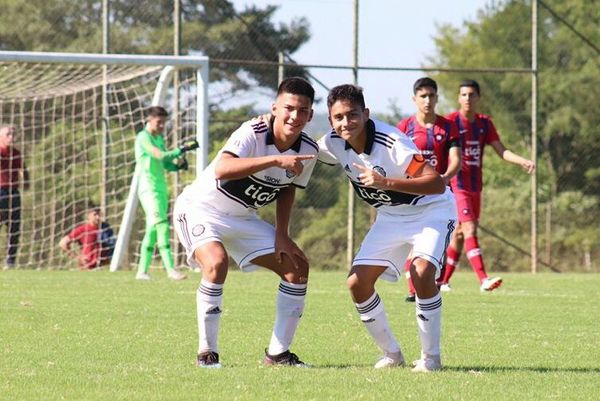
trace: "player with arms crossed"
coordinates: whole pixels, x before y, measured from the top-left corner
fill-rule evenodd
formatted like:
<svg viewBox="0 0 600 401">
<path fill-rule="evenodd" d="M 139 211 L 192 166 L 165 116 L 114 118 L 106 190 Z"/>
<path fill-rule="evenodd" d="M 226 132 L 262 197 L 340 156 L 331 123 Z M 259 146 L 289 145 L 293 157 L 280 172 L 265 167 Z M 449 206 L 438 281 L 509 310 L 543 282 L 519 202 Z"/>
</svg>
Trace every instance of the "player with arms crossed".
<svg viewBox="0 0 600 401">
<path fill-rule="evenodd" d="M 212 162 L 191 185 L 187 186 L 177 199 L 174 210 L 174 222 L 179 239 L 185 248 L 190 266 L 202 268 L 202 278 L 196 294 L 199 338 L 197 367 L 219 368 L 218 330 L 222 306 L 224 284 L 228 270 L 228 258 L 230 255 L 244 272 L 252 271 L 262 266 L 274 272 L 281 278 L 277 297 L 275 322 L 270 343 L 265 351 L 264 364 L 269 365 L 307 366 L 289 349 L 304 309 L 309 267 L 306 256 L 288 235 L 289 223 L 296 187 L 303 188 L 307 185 L 315 164 L 319 146 L 302 131 L 313 115 L 314 89 L 305 79 L 293 77 L 285 80 L 279 86 L 270 121 L 266 123 L 257 119 L 244 123 L 231 136 Z M 276 227 L 258 218 L 256 210 L 276 200 Z"/>
<path fill-rule="evenodd" d="M 425 159 L 440 174 L 446 185 L 450 185 L 450 180 L 459 171 L 461 164 L 461 152 L 457 128 L 454 122 L 436 114 L 435 109 L 438 99 L 438 90 L 437 83 L 431 78 L 426 77 L 416 80 L 413 86 L 413 101 L 418 109 L 416 114 L 402 120 L 397 124 L 397 128 L 408 135 L 413 141 Z M 405 269 L 409 291 L 406 302 L 415 302 L 415 289 L 410 278 L 410 257 L 405 264 Z"/>
<path fill-rule="evenodd" d="M 138 196 L 146 216 L 145 234 L 140 247 L 140 257 L 136 279 L 141 280 L 150 280 L 148 270 L 152 260 L 155 245 L 158 244 L 159 253 L 169 278 L 175 280 L 182 280 L 187 277 L 176 270 L 170 247 L 170 229 L 168 217 L 169 197 L 168 186 L 165 176 L 165 170 L 172 172 L 187 168 L 187 162 L 183 156 L 185 152 L 198 148 L 198 143 L 194 140 L 188 141 L 178 148 L 167 151 L 163 135 L 168 114 L 164 108 L 159 106 L 151 106 L 147 112 L 147 122 L 145 128 L 138 133 L 135 142 L 136 171 L 139 175 Z"/>
<path fill-rule="evenodd" d="M 353 85 L 340 85 L 330 91 L 327 101 L 332 131 L 319 140 L 319 160 L 327 164 L 341 164 L 358 196 L 377 210 L 376 220 L 364 239 L 352 264 L 347 283 L 361 320 L 384 355 L 376 364 L 374 368 L 384 368 L 404 365 L 404 358 L 399 344 L 390 329 L 383 303 L 375 289 L 375 283 L 380 278 L 396 282 L 402 274 L 403 266 L 412 248 L 412 257 L 410 271 L 416 291 L 416 315 L 421 344 L 421 358 L 414 362 L 414 372 L 429 372 L 441 369 L 440 345 L 442 301 L 436 284 L 446 244 L 455 223 L 456 213 L 453 197 L 438 173 L 428 164 L 410 139 L 391 126 L 369 118 L 361 88 Z"/>
<path fill-rule="evenodd" d="M 502 285 L 502 279 L 498 277 L 488 277 L 479 245 L 477 234 L 478 223 L 481 208 L 482 174 L 484 149 L 484 145 L 490 145 L 503 160 L 520 166 L 530 175 L 535 169 L 535 163 L 508 150 L 501 141 L 493 123 L 490 117 L 476 112 L 480 97 L 480 86 L 475 80 L 465 80 L 460 84 L 458 98 L 460 109 L 445 117 L 455 122 L 458 128 L 462 151 L 462 163 L 460 172 L 452 179 L 451 184 L 456 199 L 457 205 L 459 224 L 453 235 L 450 245 L 447 250 L 447 259 L 441 283 L 442 291 L 450 291 L 449 281 L 457 265 L 464 245 L 470 263 L 479 280 L 481 291 L 492 291 Z"/>
</svg>

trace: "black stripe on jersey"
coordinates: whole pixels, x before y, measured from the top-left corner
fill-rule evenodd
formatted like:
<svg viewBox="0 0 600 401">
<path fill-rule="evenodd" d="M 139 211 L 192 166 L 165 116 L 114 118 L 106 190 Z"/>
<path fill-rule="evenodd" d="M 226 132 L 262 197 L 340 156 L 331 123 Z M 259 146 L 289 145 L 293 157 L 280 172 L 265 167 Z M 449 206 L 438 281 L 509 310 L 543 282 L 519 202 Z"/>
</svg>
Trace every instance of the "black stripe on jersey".
<svg viewBox="0 0 600 401">
<path fill-rule="evenodd" d="M 388 147 L 392 147 L 395 142 L 396 142 L 396 139 L 386 134 L 378 132 L 376 132 L 375 135 L 375 140 L 384 141 L 389 145 Z"/>
<path fill-rule="evenodd" d="M 183 238 L 187 243 L 187 244 L 188 249 L 191 245 L 191 241 L 187 227 L 188 227 L 187 221 L 186 217 L 184 213 L 178 215 L 177 220 L 179 222 Z"/>
<path fill-rule="evenodd" d="M 318 152 L 319 148 L 317 142 L 313 139 L 303 132 L 301 134 L 301 140 L 311 146 Z"/>
<path fill-rule="evenodd" d="M 252 180 L 268 186 L 271 187 L 277 188 L 278 187 L 283 188 L 289 186 L 289 184 L 278 184 L 264 180 L 263 180 L 259 178 L 254 175 L 250 175 L 252 176 L 249 176 Z"/>
<path fill-rule="evenodd" d="M 394 146 L 390 144 L 385 141 L 380 140 L 376 138 L 374 140 L 375 143 L 383 144 L 382 145 L 390 149 Z"/>
<path fill-rule="evenodd" d="M 264 133 L 268 131 L 268 127 L 263 121 L 259 121 L 259 122 L 252 124 L 251 125 L 255 133 Z"/>
<path fill-rule="evenodd" d="M 239 155 L 236 154 L 232 152 L 227 150 L 223 150 L 222 154 L 223 153 L 226 153 L 233 156 L 237 158 L 239 158 Z"/>
<path fill-rule="evenodd" d="M 419 195 L 414 199 L 413 200 L 410 204 L 412 205 L 416 205 L 420 199 L 421 199 L 426 195 Z"/>
</svg>

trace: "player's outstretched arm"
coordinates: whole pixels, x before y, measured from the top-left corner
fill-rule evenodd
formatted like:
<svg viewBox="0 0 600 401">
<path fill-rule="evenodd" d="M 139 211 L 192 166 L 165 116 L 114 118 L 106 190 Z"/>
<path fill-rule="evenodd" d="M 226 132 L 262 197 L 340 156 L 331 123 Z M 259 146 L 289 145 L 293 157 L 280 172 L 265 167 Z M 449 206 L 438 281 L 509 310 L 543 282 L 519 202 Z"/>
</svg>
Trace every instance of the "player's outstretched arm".
<svg viewBox="0 0 600 401">
<path fill-rule="evenodd" d="M 217 179 L 240 179 L 270 167 L 278 167 L 292 172 L 296 175 L 300 175 L 303 170 L 303 166 L 302 162 L 306 160 L 314 159 L 315 155 L 280 155 L 256 157 L 237 157 L 229 153 L 223 152 L 215 168 L 215 174 Z"/>
<path fill-rule="evenodd" d="M 441 176 L 426 161 L 417 161 L 418 165 L 413 165 L 412 170 L 409 165 L 409 172 L 410 178 L 391 178 L 385 177 L 376 171 L 359 164 L 352 164 L 361 171 L 359 179 L 363 185 L 385 190 L 390 190 L 419 195 L 424 195 L 441 194 L 446 190 L 446 186 Z"/>
<path fill-rule="evenodd" d="M 535 169 L 535 163 L 516 154 L 506 148 L 501 141 L 495 141 L 490 144 L 497 154 L 504 160 L 511 163 L 519 165 L 529 174 L 532 174 Z"/>
</svg>

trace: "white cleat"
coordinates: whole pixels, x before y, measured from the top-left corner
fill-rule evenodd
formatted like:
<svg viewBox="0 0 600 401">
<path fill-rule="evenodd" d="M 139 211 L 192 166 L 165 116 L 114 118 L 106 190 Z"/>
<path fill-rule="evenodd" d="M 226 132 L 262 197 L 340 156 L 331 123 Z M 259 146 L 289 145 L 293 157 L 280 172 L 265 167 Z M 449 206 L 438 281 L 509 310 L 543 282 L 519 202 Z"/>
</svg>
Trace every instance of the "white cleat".
<svg viewBox="0 0 600 401">
<path fill-rule="evenodd" d="M 384 355 L 374 366 L 375 369 L 389 368 L 401 366 L 405 366 L 405 361 L 402 353 L 403 352 L 399 351 L 394 353 L 390 353 L 386 352 Z"/>
<path fill-rule="evenodd" d="M 441 370 L 442 368 L 441 360 L 439 355 L 423 355 L 422 358 L 413 362 L 413 367 L 412 372 L 421 373 L 429 373 Z"/>
<path fill-rule="evenodd" d="M 148 281 L 152 279 L 151 278 L 150 275 L 145 272 L 138 272 L 136 275 L 136 280 Z"/>
<path fill-rule="evenodd" d="M 169 278 L 176 281 L 179 281 L 187 279 L 187 275 L 183 274 L 176 270 L 173 270 L 169 272 L 168 277 Z"/>
<path fill-rule="evenodd" d="M 498 277 L 495 277 L 491 278 L 487 278 L 483 280 L 479 289 L 483 292 L 489 292 L 494 290 L 502 285 L 502 278 Z"/>
<path fill-rule="evenodd" d="M 449 283 L 445 283 L 447 284 L 441 284 L 440 287 L 440 291 L 443 292 L 451 292 L 452 290 L 452 289 Z"/>
</svg>

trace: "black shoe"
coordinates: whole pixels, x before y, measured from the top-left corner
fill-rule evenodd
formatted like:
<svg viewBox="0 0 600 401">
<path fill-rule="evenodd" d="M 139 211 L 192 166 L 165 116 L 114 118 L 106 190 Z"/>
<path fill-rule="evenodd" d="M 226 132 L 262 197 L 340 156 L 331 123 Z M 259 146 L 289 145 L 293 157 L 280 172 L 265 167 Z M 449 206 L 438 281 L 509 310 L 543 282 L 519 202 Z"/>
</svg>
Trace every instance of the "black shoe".
<svg viewBox="0 0 600 401">
<path fill-rule="evenodd" d="M 298 356 L 295 354 L 290 352 L 289 350 L 284 352 L 277 355 L 268 355 L 268 349 L 265 349 L 265 356 L 263 361 L 265 365 L 274 366 L 278 365 L 283 366 L 293 366 L 306 368 L 311 366 L 299 360 Z"/>
<path fill-rule="evenodd" d="M 206 351 L 198 354 L 196 364 L 197 367 L 206 368 L 221 368 L 221 364 L 219 362 L 219 357 L 218 353 L 210 351 Z"/>
<path fill-rule="evenodd" d="M 414 302 L 416 301 L 416 297 L 415 294 L 409 294 L 405 299 L 406 302 Z"/>
</svg>

